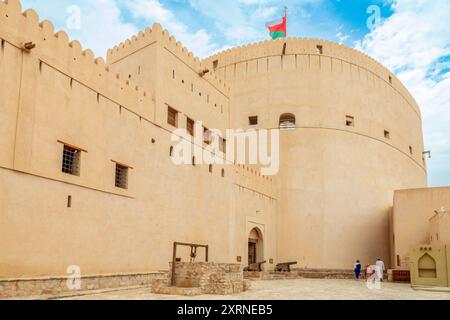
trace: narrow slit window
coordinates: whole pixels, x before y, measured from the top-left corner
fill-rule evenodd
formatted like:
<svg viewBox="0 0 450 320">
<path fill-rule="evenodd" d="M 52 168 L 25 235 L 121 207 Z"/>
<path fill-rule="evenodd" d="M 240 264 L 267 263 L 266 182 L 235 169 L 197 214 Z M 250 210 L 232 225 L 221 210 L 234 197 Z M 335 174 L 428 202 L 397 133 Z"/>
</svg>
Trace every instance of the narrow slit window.
<svg viewBox="0 0 450 320">
<path fill-rule="evenodd" d="M 62 172 L 68 174 L 76 176 L 80 176 L 80 167 L 81 153 L 82 151 L 66 145 L 64 145 L 63 153 L 62 168 Z"/>
<path fill-rule="evenodd" d="M 413 147 L 411 146 L 409 146 L 409 151 L 412 156 L 413 154 Z"/>
<path fill-rule="evenodd" d="M 225 178 L 225 169 L 223 169 L 222 168 L 221 173 L 222 178 Z"/>
<path fill-rule="evenodd" d="M 224 138 L 220 138 L 219 141 L 219 148 L 222 153 L 226 154 L 226 142 L 227 142 Z"/>
<path fill-rule="evenodd" d="M 129 168 L 127 167 L 116 163 L 115 174 L 115 186 L 118 188 L 124 189 L 128 189 L 128 174 Z"/>
<path fill-rule="evenodd" d="M 213 173 L 213 165 L 210 164 L 209 167 L 209 173 Z"/>
<path fill-rule="evenodd" d="M 72 206 L 72 197 L 70 194 L 67 199 L 67 208 L 71 208 Z"/>
<path fill-rule="evenodd" d="M 392 76 L 389 76 L 389 83 L 392 84 L 393 83 L 393 79 Z"/>
</svg>

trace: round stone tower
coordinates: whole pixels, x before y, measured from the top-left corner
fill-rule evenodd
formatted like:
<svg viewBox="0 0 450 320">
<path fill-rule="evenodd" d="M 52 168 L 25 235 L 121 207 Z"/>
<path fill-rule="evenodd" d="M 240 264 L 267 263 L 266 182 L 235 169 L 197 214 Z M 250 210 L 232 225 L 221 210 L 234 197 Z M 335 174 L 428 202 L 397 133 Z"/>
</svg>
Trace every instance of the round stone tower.
<svg viewBox="0 0 450 320">
<path fill-rule="evenodd" d="M 206 59 L 204 63 L 231 86 L 232 123 L 237 128 L 284 128 L 280 134 L 280 171 L 277 178 L 279 187 L 279 211 L 277 219 L 277 261 L 298 261 L 300 267 L 350 269 L 357 258 L 367 265 L 381 256 L 389 266 L 391 244 L 396 240 L 389 237 L 389 218 L 395 189 L 426 187 L 427 175 L 423 154 L 424 150 L 421 113 L 413 97 L 393 74 L 367 55 L 344 46 L 318 39 L 289 39 L 265 42 L 228 50 Z"/>
</svg>

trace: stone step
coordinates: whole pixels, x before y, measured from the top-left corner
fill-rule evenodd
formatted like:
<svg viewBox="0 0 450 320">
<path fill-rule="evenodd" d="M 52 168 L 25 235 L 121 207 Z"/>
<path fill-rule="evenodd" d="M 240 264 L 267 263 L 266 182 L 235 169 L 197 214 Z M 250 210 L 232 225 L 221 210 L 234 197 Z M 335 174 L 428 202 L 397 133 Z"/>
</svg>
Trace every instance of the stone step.
<svg viewBox="0 0 450 320">
<path fill-rule="evenodd" d="M 186 288 L 180 287 L 172 287 L 169 286 L 165 287 L 160 287 L 156 290 L 152 291 L 157 294 L 168 295 L 186 296 L 190 297 L 195 296 L 199 296 L 204 294 L 203 289 L 199 287 Z"/>
</svg>

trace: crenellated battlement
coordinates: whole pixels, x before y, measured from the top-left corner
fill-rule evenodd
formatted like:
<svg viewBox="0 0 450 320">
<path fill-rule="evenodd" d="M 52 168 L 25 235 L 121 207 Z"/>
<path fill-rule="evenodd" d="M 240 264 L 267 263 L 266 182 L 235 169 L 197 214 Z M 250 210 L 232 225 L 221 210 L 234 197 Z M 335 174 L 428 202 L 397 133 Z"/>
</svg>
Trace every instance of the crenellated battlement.
<svg viewBox="0 0 450 320">
<path fill-rule="evenodd" d="M 107 55 L 107 63 L 110 64 L 121 60 L 146 47 L 158 42 L 167 50 L 176 56 L 194 70 L 198 73 L 202 72 L 207 66 L 186 47 L 159 24 L 155 23 L 151 28 L 148 28 L 108 50 Z M 203 77 L 215 85 L 219 89 L 226 92 L 230 90 L 229 86 L 210 69 Z"/>
<path fill-rule="evenodd" d="M 24 50 L 23 45 L 31 41 L 36 47 L 26 53 L 44 63 L 77 80 L 122 105 L 126 106 L 130 104 L 134 105 L 138 102 L 149 101 L 152 96 L 147 89 L 141 88 L 126 79 L 120 79 L 119 75 L 110 71 L 104 59 L 100 57 L 96 57 L 91 49 L 83 49 L 81 43 L 76 40 L 70 41 L 68 35 L 63 31 L 56 32 L 53 24 L 49 20 L 40 21 L 39 15 L 31 9 L 22 12 L 22 6 L 18 0 L 0 0 L 0 22 L 2 27 L 0 31 L 0 38 L 19 49 Z"/>
<path fill-rule="evenodd" d="M 107 60 L 108 64 L 118 61 L 128 56 L 137 51 L 138 51 L 155 42 L 159 39 L 158 35 L 162 33 L 162 27 L 158 24 L 153 24 L 152 28 L 148 28 L 140 32 L 136 35 L 134 35 L 130 38 L 123 41 L 107 51 Z"/>
<path fill-rule="evenodd" d="M 208 66 L 212 66 L 215 60 L 217 64 L 215 69 L 225 68 L 230 65 L 271 56 L 278 56 L 282 55 L 284 45 L 286 42 L 285 55 L 315 55 L 329 57 L 341 60 L 368 70 L 376 75 L 384 81 L 390 84 L 408 100 L 409 104 L 415 108 L 420 115 L 420 110 L 415 100 L 406 88 L 396 76 L 379 62 L 361 51 L 336 43 L 322 39 L 310 38 L 288 38 L 287 40 L 282 39 L 262 41 L 228 49 L 206 58 L 201 62 Z"/>
</svg>

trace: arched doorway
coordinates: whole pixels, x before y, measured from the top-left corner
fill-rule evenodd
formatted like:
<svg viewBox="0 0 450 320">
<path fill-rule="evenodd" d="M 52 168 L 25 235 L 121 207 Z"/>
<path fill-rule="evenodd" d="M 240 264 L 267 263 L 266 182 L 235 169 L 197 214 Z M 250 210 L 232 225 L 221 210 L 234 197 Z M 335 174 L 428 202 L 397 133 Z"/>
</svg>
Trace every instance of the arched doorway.
<svg viewBox="0 0 450 320">
<path fill-rule="evenodd" d="M 248 242 L 248 265 L 254 264 L 257 263 L 262 262 L 264 258 L 263 239 L 262 232 L 257 228 L 253 228 L 250 232 Z"/>
</svg>

